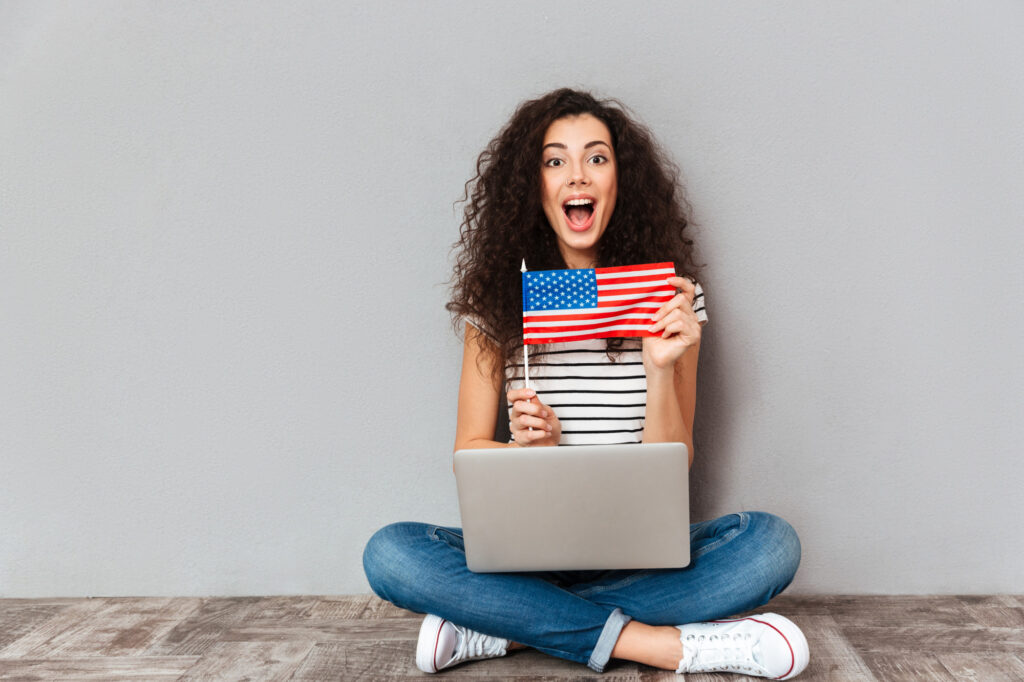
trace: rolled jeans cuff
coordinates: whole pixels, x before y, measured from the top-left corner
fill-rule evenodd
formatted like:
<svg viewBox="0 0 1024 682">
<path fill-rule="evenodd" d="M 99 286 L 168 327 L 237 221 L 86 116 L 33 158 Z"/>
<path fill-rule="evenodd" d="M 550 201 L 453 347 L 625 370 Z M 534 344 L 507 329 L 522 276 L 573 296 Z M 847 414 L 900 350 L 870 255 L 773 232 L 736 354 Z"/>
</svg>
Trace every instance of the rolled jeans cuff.
<svg viewBox="0 0 1024 682">
<path fill-rule="evenodd" d="M 609 616 L 596 645 L 587 664 L 589 668 L 599 673 L 603 671 L 611 657 L 611 654 L 623 628 L 632 618 L 624 613 L 619 608 L 615 608 Z"/>
</svg>

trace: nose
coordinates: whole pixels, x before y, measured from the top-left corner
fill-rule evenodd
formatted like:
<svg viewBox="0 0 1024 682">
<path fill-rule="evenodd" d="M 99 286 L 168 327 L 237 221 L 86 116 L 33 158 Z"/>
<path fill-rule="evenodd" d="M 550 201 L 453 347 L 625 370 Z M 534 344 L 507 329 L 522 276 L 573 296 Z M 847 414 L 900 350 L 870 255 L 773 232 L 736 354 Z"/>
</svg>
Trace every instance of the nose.
<svg viewBox="0 0 1024 682">
<path fill-rule="evenodd" d="M 566 181 L 567 186 L 577 186 L 584 185 L 589 183 L 589 179 L 586 174 L 584 165 L 574 167 Z"/>
</svg>

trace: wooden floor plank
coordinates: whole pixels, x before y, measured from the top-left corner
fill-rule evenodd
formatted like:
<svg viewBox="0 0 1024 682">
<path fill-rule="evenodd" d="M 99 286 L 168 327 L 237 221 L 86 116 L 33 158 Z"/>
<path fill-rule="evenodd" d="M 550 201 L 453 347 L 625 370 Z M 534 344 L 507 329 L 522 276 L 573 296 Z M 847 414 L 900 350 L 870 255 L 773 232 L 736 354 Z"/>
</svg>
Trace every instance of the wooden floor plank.
<svg viewBox="0 0 1024 682">
<path fill-rule="evenodd" d="M 929 654 L 933 656 L 946 653 L 1015 653 L 1024 650 L 1024 630 L 1017 628 L 1003 628 L 985 627 L 973 624 L 957 627 L 929 624 L 886 627 L 882 626 L 844 626 L 843 631 L 852 646 L 861 652 L 885 653 L 901 655 L 911 651 L 921 655 Z"/>
<path fill-rule="evenodd" d="M 222 641 L 278 641 L 290 639 L 307 639 L 311 637 L 316 641 L 321 643 L 345 641 L 400 639 L 415 639 L 418 635 L 422 617 L 400 619 L 396 618 L 379 621 L 355 619 L 349 620 L 307 619 L 300 622 L 290 621 L 277 622 L 264 620 L 244 622 L 229 628 L 222 635 Z"/>
<path fill-rule="evenodd" d="M 570 680 L 590 679 L 611 680 L 615 682 L 639 682 L 638 664 L 622 661 L 611 662 L 604 674 L 596 673 L 584 664 L 544 654 L 532 649 L 512 651 L 504 657 L 478 662 L 473 662 L 451 669 L 450 676 L 456 679 L 485 677 L 491 680 L 510 679 L 520 679 L 524 676 L 531 675 L 547 678 Z M 408 659 L 414 666 L 415 642 L 410 642 L 411 646 L 407 650 Z M 445 676 L 449 677 L 449 671 L 445 670 Z"/>
<path fill-rule="evenodd" d="M 222 642 L 211 646 L 195 664 L 180 678 L 182 682 L 201 682 L 211 680 L 245 680 L 249 682 L 272 682 L 290 680 L 296 670 L 315 645 L 313 640 L 303 641 L 292 640 L 277 642 Z"/>
<path fill-rule="evenodd" d="M 1012 595 L 973 595 L 958 597 L 968 614 L 976 624 L 989 627 L 1007 627 L 1024 629 L 1024 609 Z"/>
<path fill-rule="evenodd" d="M 372 600 L 381 601 L 374 595 L 356 595 L 351 596 L 321 597 L 309 610 L 309 617 L 321 619 L 332 619 L 347 620 L 361 618 Z M 412 613 L 403 611 L 407 615 Z"/>
<path fill-rule="evenodd" d="M 291 678 L 294 682 L 333 680 L 379 680 L 400 679 L 410 674 L 409 645 L 407 641 L 397 640 L 363 640 L 356 642 L 318 643 L 300 664 Z"/>
<path fill-rule="evenodd" d="M 890 626 L 907 624 L 919 618 L 928 624 L 959 626 L 972 621 L 960 596 L 939 595 L 922 596 L 908 595 L 823 595 L 811 597 L 779 596 L 757 611 L 774 611 L 787 616 L 796 615 L 830 615 L 843 622 L 852 622 L 864 625 Z"/>
<path fill-rule="evenodd" d="M 389 680 L 424 679 L 425 675 L 415 667 L 415 640 L 366 640 L 354 643 L 318 644 L 298 669 L 292 679 L 296 681 L 317 680 Z M 532 650 L 514 651 L 505 657 L 469 662 L 444 670 L 444 679 L 497 681 L 502 680 L 597 680 L 615 682 L 640 682 L 637 665 L 629 663 L 616 663 L 602 676 L 582 664 L 548 656 Z"/>
<path fill-rule="evenodd" d="M 1024 664 L 1015 656 L 1011 654 L 961 654 L 941 654 L 938 659 L 956 680 L 976 680 L 980 682 L 1024 681 Z"/>
<path fill-rule="evenodd" d="M 877 679 L 887 682 L 954 682 L 955 679 L 936 657 L 925 656 L 909 651 L 902 654 L 894 654 L 890 653 L 882 654 L 862 653 L 861 657 Z"/>
<path fill-rule="evenodd" d="M 249 615 L 259 599 L 252 597 L 237 597 L 235 598 L 204 598 L 197 609 L 179 622 L 162 637 L 153 643 L 147 650 L 147 655 L 196 655 L 204 653 L 208 648 L 218 642 L 226 629 L 240 623 Z"/>
<path fill-rule="evenodd" d="M 72 613 L 73 605 L 54 618 L 12 644 L 5 649 L 5 656 L 9 656 L 14 652 L 23 657 L 129 656 L 142 654 L 177 624 L 200 606 L 201 600 L 197 598 L 106 598 L 84 613 Z M 69 623 L 64 622 L 66 614 L 74 619 Z"/>
<path fill-rule="evenodd" d="M 73 602 L 66 600 L 62 603 L 49 603 L 43 600 L 0 600 L 0 657 L 4 656 L 3 651 L 8 645 L 17 640 L 43 623 L 52 619 L 71 606 Z"/>
<path fill-rule="evenodd" d="M 200 659 L 194 656 L 89 656 L 69 658 L 58 657 L 48 658 L 27 658 L 12 660 L 0 660 L 0 680 L 58 682 L 63 680 L 109 682 L 117 682 L 123 680 L 135 680 L 159 682 L 165 680 L 176 680 Z"/>
<path fill-rule="evenodd" d="M 0 659 L 37 657 L 52 655 L 60 642 L 73 638 L 82 630 L 89 629 L 90 619 L 108 606 L 108 600 L 101 598 L 78 599 L 57 613 L 52 617 L 39 623 L 17 639 L 9 643 L 0 653 Z"/>
<path fill-rule="evenodd" d="M 244 620 L 294 621 L 309 618 L 313 610 L 322 597 L 317 596 L 270 596 L 256 599 L 252 607 L 247 613 Z"/>
</svg>

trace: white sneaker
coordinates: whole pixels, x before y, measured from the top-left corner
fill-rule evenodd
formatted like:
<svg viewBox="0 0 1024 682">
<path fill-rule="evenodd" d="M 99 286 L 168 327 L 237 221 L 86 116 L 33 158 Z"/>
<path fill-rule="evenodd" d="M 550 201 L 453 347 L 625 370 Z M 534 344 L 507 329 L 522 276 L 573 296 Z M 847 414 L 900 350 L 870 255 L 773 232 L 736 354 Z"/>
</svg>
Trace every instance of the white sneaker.
<svg viewBox="0 0 1024 682">
<path fill-rule="evenodd" d="M 506 655 L 510 640 L 490 636 L 456 625 L 435 615 L 427 615 L 421 626 L 416 653 L 416 664 L 419 669 L 428 673 L 434 673 L 440 670 L 466 661 L 498 657 Z"/>
<path fill-rule="evenodd" d="M 697 623 L 678 626 L 683 647 L 683 657 L 676 672 L 728 672 L 786 680 L 796 676 L 805 669 L 809 662 L 809 649 L 806 639 L 798 626 L 787 618 L 773 612 L 744 618 Z"/>
</svg>

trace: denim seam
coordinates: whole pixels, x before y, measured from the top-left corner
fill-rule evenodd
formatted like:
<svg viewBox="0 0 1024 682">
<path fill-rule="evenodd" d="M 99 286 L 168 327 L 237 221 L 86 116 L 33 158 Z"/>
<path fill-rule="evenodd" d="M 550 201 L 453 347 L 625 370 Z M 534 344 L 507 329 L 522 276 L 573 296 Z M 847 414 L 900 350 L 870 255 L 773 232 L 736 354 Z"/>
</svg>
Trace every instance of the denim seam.
<svg viewBox="0 0 1024 682">
<path fill-rule="evenodd" d="M 619 589 L 629 585 L 649 575 L 650 571 L 646 570 L 640 570 L 618 582 L 610 585 L 600 585 L 591 587 L 574 593 L 581 597 L 600 593 L 609 590 Z"/>
<path fill-rule="evenodd" d="M 749 516 L 744 512 L 738 512 L 737 514 L 740 518 L 740 523 L 739 527 L 728 532 L 715 542 L 700 548 L 693 555 L 691 559 L 696 558 L 716 549 L 732 540 L 737 536 L 745 531 L 749 524 Z"/>
<path fill-rule="evenodd" d="M 464 541 L 464 537 L 461 535 L 443 527 L 438 526 L 434 526 L 428 535 L 433 539 L 439 541 L 444 541 L 437 535 L 440 531 L 450 536 L 458 539 Z"/>
</svg>

